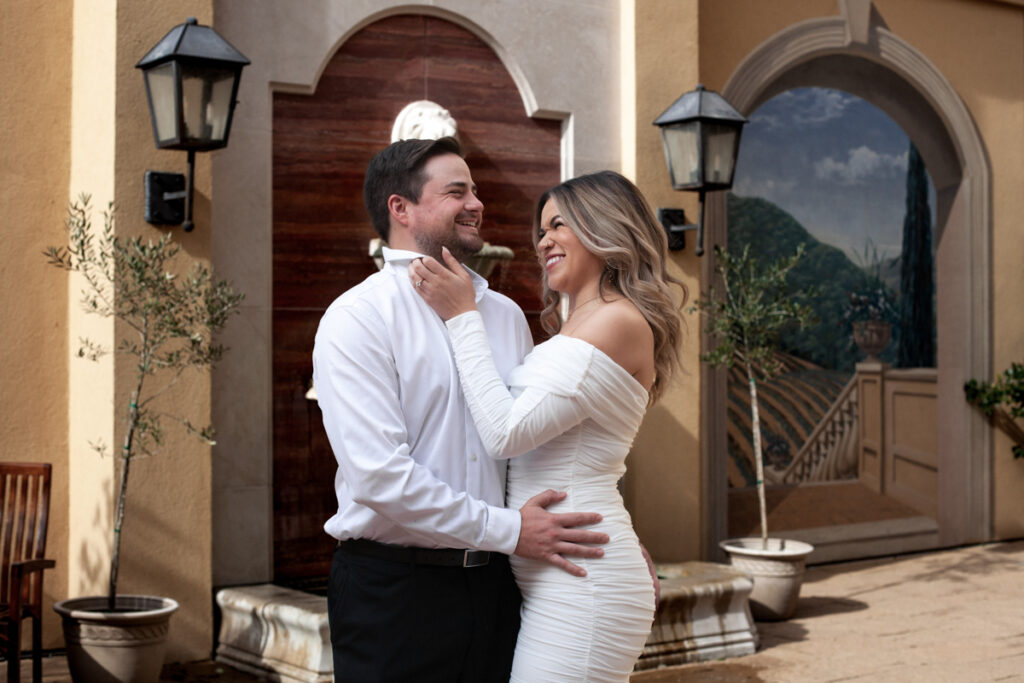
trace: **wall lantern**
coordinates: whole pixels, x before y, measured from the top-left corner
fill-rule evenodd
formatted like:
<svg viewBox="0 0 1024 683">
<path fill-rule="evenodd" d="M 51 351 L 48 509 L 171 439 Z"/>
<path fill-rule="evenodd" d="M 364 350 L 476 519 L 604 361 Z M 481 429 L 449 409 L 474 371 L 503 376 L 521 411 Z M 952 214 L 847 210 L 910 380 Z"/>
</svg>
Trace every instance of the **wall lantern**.
<svg viewBox="0 0 1024 683">
<path fill-rule="evenodd" d="M 146 171 L 146 221 L 155 225 L 182 225 L 185 232 L 192 231 L 192 201 L 195 152 L 222 148 L 227 145 L 242 68 L 251 62 L 208 26 L 199 25 L 194 17 L 170 30 L 135 66 L 143 71 L 154 137 L 157 148 L 187 150 L 188 174 Z"/>
<path fill-rule="evenodd" d="M 728 189 L 732 186 L 742 127 L 748 121 L 716 92 L 707 90 L 700 83 L 695 90 L 685 93 L 652 123 L 660 127 L 666 159 L 674 190 L 699 191 L 700 202 L 699 219 L 696 225 L 686 225 L 682 209 L 658 209 L 658 215 L 668 235 L 670 249 L 677 250 L 685 248 L 685 231 L 697 229 L 696 256 L 703 255 L 704 198 L 706 192 Z"/>
</svg>

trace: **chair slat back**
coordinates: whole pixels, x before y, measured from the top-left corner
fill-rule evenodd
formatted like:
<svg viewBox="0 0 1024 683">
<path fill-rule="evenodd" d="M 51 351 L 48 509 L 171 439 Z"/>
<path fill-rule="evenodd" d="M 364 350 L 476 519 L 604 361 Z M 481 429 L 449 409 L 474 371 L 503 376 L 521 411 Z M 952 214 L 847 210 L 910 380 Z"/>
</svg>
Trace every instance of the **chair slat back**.
<svg viewBox="0 0 1024 683">
<path fill-rule="evenodd" d="M 42 559 L 45 555 L 50 493 L 51 465 L 34 463 L 0 463 L 0 566 L 0 603 L 10 603 L 10 563 L 28 559 Z M 39 575 L 33 575 L 23 587 L 23 599 L 33 594 L 35 583 L 40 580 Z"/>
</svg>

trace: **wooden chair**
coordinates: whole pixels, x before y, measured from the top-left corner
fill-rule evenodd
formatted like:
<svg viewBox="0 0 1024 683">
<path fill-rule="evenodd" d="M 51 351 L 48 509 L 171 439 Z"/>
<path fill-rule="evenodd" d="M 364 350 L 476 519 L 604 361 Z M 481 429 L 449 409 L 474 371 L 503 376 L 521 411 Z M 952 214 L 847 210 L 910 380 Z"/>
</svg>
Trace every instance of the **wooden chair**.
<svg viewBox="0 0 1024 683">
<path fill-rule="evenodd" d="M 55 567 L 55 561 L 44 558 L 45 553 L 50 497 L 51 465 L 30 463 L 0 463 L 0 650 L 6 659 L 8 683 L 20 681 L 21 637 L 21 624 L 24 618 L 32 617 L 32 643 L 33 653 L 32 676 L 34 682 L 41 681 L 42 667 L 41 630 L 43 569 Z"/>
</svg>

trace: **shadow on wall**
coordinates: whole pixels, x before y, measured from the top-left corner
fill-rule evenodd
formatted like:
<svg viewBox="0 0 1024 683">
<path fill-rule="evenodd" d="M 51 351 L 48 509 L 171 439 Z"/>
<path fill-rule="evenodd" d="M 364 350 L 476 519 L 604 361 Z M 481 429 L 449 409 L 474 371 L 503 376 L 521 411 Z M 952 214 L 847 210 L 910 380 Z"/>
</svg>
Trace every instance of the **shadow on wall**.
<svg viewBox="0 0 1024 683">
<path fill-rule="evenodd" d="M 626 462 L 627 470 L 623 484 L 624 498 L 638 536 L 658 562 L 675 562 L 696 559 L 701 553 L 700 495 L 701 491 L 700 464 L 700 450 L 698 441 L 662 403 L 649 409 Z M 672 402 L 674 391 L 664 399 Z"/>
<path fill-rule="evenodd" d="M 71 592 L 73 596 L 95 594 L 99 592 L 106 593 L 106 585 L 109 579 L 110 556 L 88 542 L 82 542 L 79 547 L 76 559 L 72 559 L 76 556 L 70 553 L 68 562 L 77 567 L 79 578 L 77 587 Z M 96 506 L 92 515 L 92 528 L 110 528 L 111 513 L 113 509 L 113 486 L 105 487 L 102 501 Z M 90 450 L 84 457 L 106 458 Z M 109 542 L 108 538 L 104 537 L 103 542 Z M 102 592 L 96 589 L 102 586 Z"/>
</svg>

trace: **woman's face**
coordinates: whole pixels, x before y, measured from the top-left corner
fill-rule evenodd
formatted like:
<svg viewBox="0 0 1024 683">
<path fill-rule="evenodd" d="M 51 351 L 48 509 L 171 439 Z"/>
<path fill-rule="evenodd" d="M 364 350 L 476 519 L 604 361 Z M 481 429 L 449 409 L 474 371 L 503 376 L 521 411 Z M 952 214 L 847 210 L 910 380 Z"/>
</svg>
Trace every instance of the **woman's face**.
<svg viewBox="0 0 1024 683">
<path fill-rule="evenodd" d="M 555 291 L 572 295 L 580 291 L 589 284 L 597 284 L 605 266 L 604 261 L 586 249 L 562 217 L 557 202 L 553 199 L 549 199 L 541 210 L 540 238 L 537 244 L 538 255 L 547 275 L 548 286 Z"/>
</svg>

